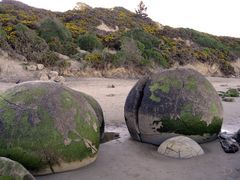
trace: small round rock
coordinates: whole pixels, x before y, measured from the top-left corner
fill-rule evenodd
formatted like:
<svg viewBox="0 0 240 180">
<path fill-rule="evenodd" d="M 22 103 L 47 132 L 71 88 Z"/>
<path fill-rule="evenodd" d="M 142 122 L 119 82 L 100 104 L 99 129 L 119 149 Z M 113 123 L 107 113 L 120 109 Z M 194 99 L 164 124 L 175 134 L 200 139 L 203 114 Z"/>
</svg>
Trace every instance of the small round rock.
<svg viewBox="0 0 240 180">
<path fill-rule="evenodd" d="M 200 146 L 200 145 L 190 138 L 189 138 L 185 136 L 175 136 L 177 137 L 170 138 L 165 141 L 159 146 L 158 151 L 160 154 L 171 157 L 181 159 L 191 158 L 197 156 L 203 155 L 204 153 L 203 149 Z"/>
</svg>

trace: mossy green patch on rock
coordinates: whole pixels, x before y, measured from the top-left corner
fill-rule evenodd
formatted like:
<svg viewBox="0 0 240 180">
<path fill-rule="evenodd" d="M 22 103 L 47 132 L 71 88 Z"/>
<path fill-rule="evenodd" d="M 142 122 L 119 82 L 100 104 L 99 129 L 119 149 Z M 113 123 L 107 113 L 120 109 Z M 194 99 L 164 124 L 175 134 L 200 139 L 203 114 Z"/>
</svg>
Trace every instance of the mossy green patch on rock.
<svg viewBox="0 0 240 180">
<path fill-rule="evenodd" d="M 216 103 L 212 102 L 210 109 L 210 111 L 215 115 L 213 116 L 217 116 L 219 113 Z"/>
<path fill-rule="evenodd" d="M 162 92 L 167 94 L 168 92 L 169 94 L 170 89 L 173 88 L 180 88 L 182 83 L 178 80 L 173 78 L 164 77 L 160 77 L 157 82 L 152 82 L 150 86 L 149 87 L 149 88 L 151 92 L 151 94 L 150 99 L 156 102 L 160 102 L 160 96 L 159 98 L 156 94 L 156 91 L 160 90 Z"/>
<path fill-rule="evenodd" d="M 12 176 L 0 176 L 0 180 L 14 180 Z M 20 177 L 19 176 L 19 178 L 20 178 Z M 17 179 L 18 179 L 18 178 L 17 177 Z"/>
<path fill-rule="evenodd" d="M 61 93 L 61 103 L 64 109 L 65 111 L 66 109 L 66 111 L 75 106 L 76 106 L 76 102 L 73 101 L 75 101 L 72 96 L 69 92 L 64 91 L 64 92 Z"/>
<path fill-rule="evenodd" d="M 31 102 L 32 102 L 38 98 L 39 98 L 45 94 L 46 90 L 42 88 L 36 88 L 30 91 L 26 89 L 21 90 L 21 93 L 16 92 L 14 91 L 10 91 L 5 98 L 7 100 L 15 102 L 24 102 L 26 104 L 31 104 Z"/>
<path fill-rule="evenodd" d="M 82 94 L 93 108 L 97 116 L 100 128 L 100 135 L 102 139 L 104 135 L 104 125 L 105 127 L 103 112 L 101 107 L 99 103 L 92 97 L 83 93 Z"/>
<path fill-rule="evenodd" d="M 161 85 L 159 83 L 155 83 L 153 84 L 149 87 L 151 92 L 150 100 L 151 98 L 151 100 L 156 102 L 160 102 L 160 97 L 158 97 L 154 94 L 156 90 L 157 91 L 159 88 L 160 90 Z M 165 90 L 163 91 L 167 91 L 170 89 L 167 87 L 163 88 L 163 86 L 161 89 Z"/>
<path fill-rule="evenodd" d="M 153 123 L 157 123 L 157 124 L 161 122 L 162 124 L 160 128 L 156 130 L 163 134 L 164 132 L 180 134 L 187 135 L 198 135 L 202 136 L 205 134 L 211 134 L 209 135 L 217 134 L 220 132 L 222 123 L 222 118 L 216 117 L 214 117 L 212 121 L 208 126 L 207 123 L 205 121 L 201 120 L 201 117 L 197 116 L 193 116 L 187 113 L 186 114 L 182 114 L 182 115 L 179 119 L 175 119 L 163 118 L 164 119 L 154 121 Z"/>
<path fill-rule="evenodd" d="M 183 116 L 192 114 L 192 105 L 191 104 L 188 104 L 184 105 L 180 113 L 181 116 Z"/>
<path fill-rule="evenodd" d="M 6 157 L 16 161 L 22 164 L 29 170 L 38 170 L 40 168 L 46 167 L 47 163 L 43 163 L 40 157 L 31 153 L 30 152 L 19 147 L 17 148 L 7 147 L 9 148 L 3 149 L 5 150 L 1 149 L 0 152 L 0 153 L 2 157 Z"/>
<path fill-rule="evenodd" d="M 186 85 L 186 89 L 191 90 L 195 90 L 197 87 L 197 82 L 195 78 L 193 77 L 188 77 L 187 80 Z"/>
<path fill-rule="evenodd" d="M 19 122 L 15 122 L 14 119 L 6 119 L 3 124 L 5 128 L 5 124 L 8 120 L 12 120 L 9 124 L 9 129 L 4 129 L 4 133 L 5 131 L 8 135 L 9 130 L 11 133 L 9 137 L 4 137 L 5 141 L 1 147 L 5 147 L 0 151 L 0 156 L 8 157 L 24 165 L 27 169 L 36 171 L 46 167 L 50 162 L 54 164 L 57 158 L 61 154 L 56 154 L 57 152 L 53 149 L 59 150 L 59 144 L 63 144 L 64 139 L 59 132 L 55 129 L 53 119 L 49 116 L 47 111 L 43 110 L 38 110 L 39 116 L 41 121 L 35 125 L 31 125 L 29 121 L 30 120 L 28 115 L 23 115 Z"/>
</svg>

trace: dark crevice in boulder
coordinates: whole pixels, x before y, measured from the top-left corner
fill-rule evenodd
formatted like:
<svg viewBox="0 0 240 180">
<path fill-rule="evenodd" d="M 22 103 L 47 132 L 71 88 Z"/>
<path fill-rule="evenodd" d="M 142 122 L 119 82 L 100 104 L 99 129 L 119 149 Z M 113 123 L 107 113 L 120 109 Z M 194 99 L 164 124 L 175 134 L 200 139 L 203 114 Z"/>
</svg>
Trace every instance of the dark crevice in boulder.
<svg viewBox="0 0 240 180">
<path fill-rule="evenodd" d="M 144 90 L 145 90 L 148 79 L 147 77 L 142 87 L 142 89 L 143 90 L 139 91 L 140 97 L 139 95 L 138 103 L 136 107 L 136 112 L 135 110 L 136 116 L 135 114 L 136 118 L 136 123 L 138 128 L 138 132 L 140 132 L 139 130 L 139 110 L 141 106 L 144 95 Z M 141 132 L 139 135 L 140 140 L 142 141 L 141 134 Z"/>
<path fill-rule="evenodd" d="M 137 140 L 140 141 L 141 141 L 139 129 L 138 120 L 139 110 L 142 103 L 142 100 L 144 96 L 144 90 L 146 85 L 149 78 L 150 77 L 146 77 L 144 78 L 139 80 L 133 88 L 129 93 L 127 98 L 126 101 L 124 109 L 125 113 L 125 119 L 128 129 L 131 129 L 130 133 L 131 133 L 132 138 Z"/>
</svg>

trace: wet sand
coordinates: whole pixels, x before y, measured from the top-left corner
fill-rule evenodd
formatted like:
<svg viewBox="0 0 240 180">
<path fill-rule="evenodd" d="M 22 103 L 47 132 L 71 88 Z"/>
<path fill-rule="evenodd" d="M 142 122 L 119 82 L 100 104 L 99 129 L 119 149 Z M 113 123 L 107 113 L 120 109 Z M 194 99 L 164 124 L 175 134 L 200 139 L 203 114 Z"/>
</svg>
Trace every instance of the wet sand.
<svg viewBox="0 0 240 180">
<path fill-rule="evenodd" d="M 99 102 L 103 109 L 106 123 L 106 131 L 114 131 L 120 133 L 120 139 L 101 144 L 99 154 L 96 162 L 88 166 L 78 170 L 46 176 L 36 177 L 40 180 L 63 180 L 67 179 L 72 180 L 126 180 L 170 180 L 174 179 L 181 180 L 240 180 L 240 152 L 233 154 L 228 154 L 224 153 L 218 141 L 202 144 L 205 155 L 187 160 L 178 160 L 162 156 L 157 153 L 157 147 L 150 145 L 141 143 L 134 141 L 130 138 L 124 122 L 123 107 L 128 93 L 137 80 L 110 79 L 98 78 L 81 78 L 79 79 L 69 79 L 64 83 L 69 87 L 81 91 L 93 96 Z M 240 128 L 240 98 L 235 98 L 235 102 L 223 102 L 224 112 L 224 122 L 221 129 L 233 132 Z M 225 90 L 228 88 L 240 88 L 240 79 L 224 78 L 208 78 L 217 90 Z M 0 82 L 0 92 L 9 87 L 13 86 L 14 84 Z M 115 88 L 110 88 L 113 84 Z"/>
</svg>

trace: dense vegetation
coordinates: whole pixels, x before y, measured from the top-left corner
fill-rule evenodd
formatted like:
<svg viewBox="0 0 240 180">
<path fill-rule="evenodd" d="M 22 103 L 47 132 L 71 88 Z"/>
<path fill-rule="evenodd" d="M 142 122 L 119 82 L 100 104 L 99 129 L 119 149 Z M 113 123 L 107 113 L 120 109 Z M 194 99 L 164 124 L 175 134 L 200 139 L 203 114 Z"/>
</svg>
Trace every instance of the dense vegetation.
<svg viewBox="0 0 240 180">
<path fill-rule="evenodd" d="M 159 28 L 159 25 L 147 17 L 142 17 L 123 8 L 119 7 L 112 9 L 94 8 L 88 7 L 83 10 L 71 10 L 63 13 L 34 8 L 19 2 L 10 0 L 3 0 L 0 4 L 0 48 L 11 52 L 15 52 L 26 57 L 28 61 L 32 61 L 50 66 L 59 65 L 64 66 L 67 62 L 58 63 L 58 59 L 53 52 L 57 52 L 71 57 L 86 64 L 91 67 L 99 69 L 104 69 L 111 67 L 134 67 L 144 70 L 152 68 L 168 68 L 177 63 L 181 65 L 194 62 L 208 63 L 209 65 L 218 64 L 222 72 L 226 75 L 230 75 L 234 74 L 234 69 L 230 63 L 234 61 L 240 56 L 240 39 L 227 37 L 219 37 L 189 29 L 180 28 L 176 29 L 167 26 Z M 108 26 L 111 30 L 105 31 L 97 27 L 103 23 Z M 89 51 L 83 54 L 79 49 Z"/>
</svg>

